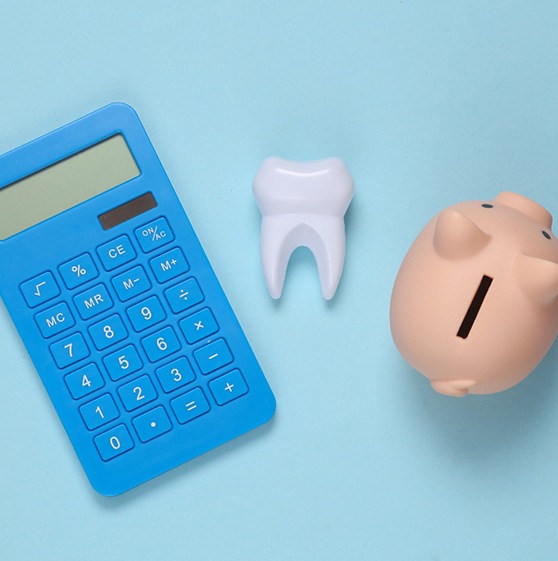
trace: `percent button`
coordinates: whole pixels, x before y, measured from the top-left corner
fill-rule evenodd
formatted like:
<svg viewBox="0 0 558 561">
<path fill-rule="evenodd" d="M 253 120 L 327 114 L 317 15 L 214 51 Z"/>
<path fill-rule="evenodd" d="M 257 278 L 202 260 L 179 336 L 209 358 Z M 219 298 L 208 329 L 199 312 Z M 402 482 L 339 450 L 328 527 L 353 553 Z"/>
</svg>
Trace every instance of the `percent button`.
<svg viewBox="0 0 558 561">
<path fill-rule="evenodd" d="M 65 263 L 59 267 L 59 270 L 64 282 L 68 289 L 72 289 L 82 285 L 97 277 L 99 274 L 97 269 L 90 255 L 86 253 L 75 258 Z"/>
</svg>

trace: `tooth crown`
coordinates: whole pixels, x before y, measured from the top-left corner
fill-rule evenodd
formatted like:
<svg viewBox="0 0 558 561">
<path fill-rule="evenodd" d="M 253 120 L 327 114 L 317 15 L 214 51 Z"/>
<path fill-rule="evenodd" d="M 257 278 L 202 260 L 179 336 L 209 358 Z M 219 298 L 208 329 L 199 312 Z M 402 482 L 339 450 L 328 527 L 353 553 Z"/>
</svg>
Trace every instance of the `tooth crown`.
<svg viewBox="0 0 558 561">
<path fill-rule="evenodd" d="M 343 270 L 345 251 L 345 235 L 344 216 L 354 194 L 353 180 L 343 161 L 338 158 L 331 158 L 310 162 L 294 162 L 270 156 L 263 162 L 253 181 L 253 191 L 262 215 L 261 238 L 261 258 L 267 287 L 271 296 L 276 299 L 281 296 L 287 267 L 291 254 L 297 247 L 304 246 L 311 250 L 317 263 L 322 292 L 325 299 L 331 299 L 335 293 Z"/>
<path fill-rule="evenodd" d="M 343 217 L 354 195 L 354 182 L 342 159 L 334 157 L 308 162 L 295 162 L 275 157 L 268 157 L 262 164 L 254 179 L 253 191 L 262 215 L 306 212 L 320 214 L 330 214 Z"/>
</svg>

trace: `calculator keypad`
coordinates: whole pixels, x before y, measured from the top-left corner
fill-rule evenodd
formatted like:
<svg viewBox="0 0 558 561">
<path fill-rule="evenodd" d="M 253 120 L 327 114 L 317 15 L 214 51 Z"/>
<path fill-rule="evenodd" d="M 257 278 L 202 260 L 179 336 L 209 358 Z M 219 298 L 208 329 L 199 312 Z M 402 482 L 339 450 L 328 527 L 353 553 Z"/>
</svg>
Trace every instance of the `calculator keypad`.
<svg viewBox="0 0 558 561">
<path fill-rule="evenodd" d="M 249 389 L 239 368 L 235 368 L 231 348 L 220 331 L 219 320 L 200 285 L 183 249 L 172 245 L 176 237 L 167 219 L 161 217 L 99 246 L 96 251 L 82 254 L 58 266 L 23 283 L 20 288 L 29 307 L 34 309 L 44 304 L 34 315 L 38 329 L 48 345 L 55 363 L 61 371 L 70 399 L 74 401 L 84 426 L 103 461 L 108 462 L 139 446 L 143 446 L 188 423 L 247 394 Z"/>
</svg>

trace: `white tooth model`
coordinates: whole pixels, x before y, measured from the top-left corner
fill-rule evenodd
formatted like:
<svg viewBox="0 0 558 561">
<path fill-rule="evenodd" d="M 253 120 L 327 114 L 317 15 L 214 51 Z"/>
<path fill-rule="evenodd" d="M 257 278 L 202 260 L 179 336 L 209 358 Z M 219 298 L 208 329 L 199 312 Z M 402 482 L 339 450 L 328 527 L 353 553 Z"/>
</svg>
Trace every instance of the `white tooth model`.
<svg viewBox="0 0 558 561">
<path fill-rule="evenodd" d="M 318 269 L 323 297 L 328 301 L 334 296 L 342 274 L 345 254 L 345 233 L 344 216 L 354 194 L 354 181 L 342 160 L 334 157 L 310 162 L 295 162 L 270 156 L 263 162 L 254 179 L 253 191 L 262 215 L 261 234 L 261 257 L 267 288 L 272 298 L 279 299 L 282 293 L 288 262 L 294 250 L 301 246 L 308 247 L 314 255 Z"/>
</svg>

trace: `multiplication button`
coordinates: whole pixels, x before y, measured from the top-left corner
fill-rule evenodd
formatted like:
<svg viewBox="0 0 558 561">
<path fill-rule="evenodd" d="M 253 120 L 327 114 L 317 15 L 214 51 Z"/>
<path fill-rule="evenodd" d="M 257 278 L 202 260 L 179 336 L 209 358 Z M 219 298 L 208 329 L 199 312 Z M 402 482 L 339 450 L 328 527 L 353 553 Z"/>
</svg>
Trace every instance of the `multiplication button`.
<svg viewBox="0 0 558 561">
<path fill-rule="evenodd" d="M 75 258 L 59 267 L 59 270 L 63 280 L 69 290 L 82 285 L 95 278 L 99 275 L 99 273 L 90 255 L 86 253 Z"/>
<path fill-rule="evenodd" d="M 194 314 L 189 316 L 180 322 L 180 326 L 188 343 L 192 344 L 203 339 L 212 334 L 218 331 L 219 327 L 214 317 L 209 308 L 205 308 Z"/>
<path fill-rule="evenodd" d="M 147 253 L 153 251 L 161 246 L 174 240 L 174 235 L 165 218 L 160 218 L 135 230 L 135 234 L 140 245 L 143 251 Z"/>
</svg>

